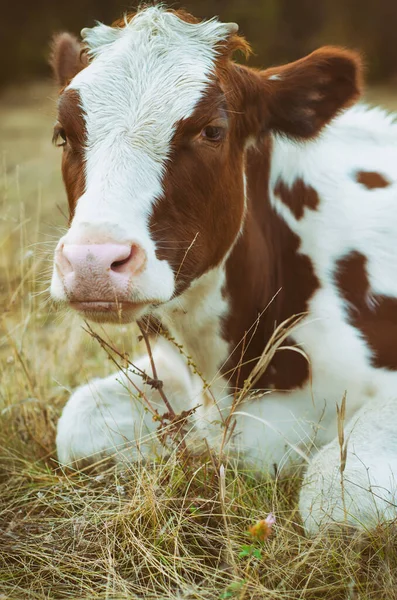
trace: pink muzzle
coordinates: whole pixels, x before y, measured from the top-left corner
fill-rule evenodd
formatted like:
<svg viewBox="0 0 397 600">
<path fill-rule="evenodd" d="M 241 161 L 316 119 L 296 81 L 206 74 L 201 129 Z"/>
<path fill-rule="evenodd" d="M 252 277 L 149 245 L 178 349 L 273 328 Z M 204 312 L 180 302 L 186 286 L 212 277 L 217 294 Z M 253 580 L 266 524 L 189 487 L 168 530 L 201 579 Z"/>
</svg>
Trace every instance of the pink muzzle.
<svg viewBox="0 0 397 600">
<path fill-rule="evenodd" d="M 55 262 L 58 273 L 61 278 L 65 293 L 70 302 L 102 302 L 109 303 L 130 301 L 130 293 L 137 275 L 144 270 L 146 262 L 146 254 L 142 247 L 136 244 L 128 245 L 111 243 L 99 244 L 62 244 L 57 247 L 55 254 Z"/>
</svg>

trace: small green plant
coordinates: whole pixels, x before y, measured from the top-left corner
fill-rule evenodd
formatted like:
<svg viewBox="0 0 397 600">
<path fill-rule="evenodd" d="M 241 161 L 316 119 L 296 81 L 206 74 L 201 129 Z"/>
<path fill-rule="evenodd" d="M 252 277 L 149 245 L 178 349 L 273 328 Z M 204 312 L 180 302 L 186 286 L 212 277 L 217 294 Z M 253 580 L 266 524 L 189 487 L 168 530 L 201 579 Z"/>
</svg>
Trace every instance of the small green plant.
<svg viewBox="0 0 397 600">
<path fill-rule="evenodd" d="M 238 555 L 240 559 L 253 557 L 259 560 L 262 558 L 262 549 L 258 548 L 251 544 L 252 545 L 242 545 L 241 550 Z"/>
</svg>

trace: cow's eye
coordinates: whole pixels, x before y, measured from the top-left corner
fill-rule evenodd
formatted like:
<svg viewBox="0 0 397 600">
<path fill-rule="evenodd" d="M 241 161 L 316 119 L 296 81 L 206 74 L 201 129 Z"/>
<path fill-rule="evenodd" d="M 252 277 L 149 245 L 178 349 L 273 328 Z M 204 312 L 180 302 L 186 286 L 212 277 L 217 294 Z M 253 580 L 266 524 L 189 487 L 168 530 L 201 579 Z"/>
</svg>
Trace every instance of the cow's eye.
<svg viewBox="0 0 397 600">
<path fill-rule="evenodd" d="M 213 126 L 209 125 L 203 129 L 201 133 L 201 137 L 211 142 L 217 142 L 221 141 L 224 137 L 225 133 L 225 129 L 221 127 L 217 126 Z"/>
<path fill-rule="evenodd" d="M 66 145 L 67 141 L 67 137 L 65 131 L 62 127 L 55 127 L 52 140 L 54 144 L 58 147 L 63 147 Z"/>
</svg>

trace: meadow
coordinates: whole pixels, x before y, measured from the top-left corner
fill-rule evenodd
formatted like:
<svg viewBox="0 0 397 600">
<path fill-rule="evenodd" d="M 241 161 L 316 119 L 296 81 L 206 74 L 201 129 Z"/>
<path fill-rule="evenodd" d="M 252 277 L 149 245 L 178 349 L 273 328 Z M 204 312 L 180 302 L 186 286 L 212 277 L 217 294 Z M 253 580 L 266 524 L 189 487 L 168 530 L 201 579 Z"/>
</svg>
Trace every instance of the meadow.
<svg viewBox="0 0 397 600">
<path fill-rule="evenodd" d="M 51 145 L 52 125 L 55 117 L 56 91 L 51 83 L 41 82 L 3 91 L 0 100 L 0 566 L 0 599 L 171 599 L 308 600 L 327 599 L 394 600 L 397 596 L 397 526 L 392 523 L 364 533 L 336 531 L 312 540 L 305 538 L 297 509 L 300 473 L 274 480 L 249 471 L 208 451 L 200 455 L 180 454 L 171 448 L 164 458 L 115 467 L 110 460 L 79 471 L 58 467 L 55 451 L 56 421 L 72 389 L 93 377 L 107 375 L 115 368 L 97 342 L 84 330 L 82 321 L 69 313 L 59 314 L 49 301 L 48 288 L 54 245 L 67 225 L 67 206 L 60 176 L 60 151 Z M 138 334 L 134 327 L 97 327 L 93 328 L 122 353 L 139 353 Z M 369 100 L 397 110 L 397 90 L 370 89 Z M 267 540 L 249 530 L 271 511 L 278 520 Z"/>
</svg>

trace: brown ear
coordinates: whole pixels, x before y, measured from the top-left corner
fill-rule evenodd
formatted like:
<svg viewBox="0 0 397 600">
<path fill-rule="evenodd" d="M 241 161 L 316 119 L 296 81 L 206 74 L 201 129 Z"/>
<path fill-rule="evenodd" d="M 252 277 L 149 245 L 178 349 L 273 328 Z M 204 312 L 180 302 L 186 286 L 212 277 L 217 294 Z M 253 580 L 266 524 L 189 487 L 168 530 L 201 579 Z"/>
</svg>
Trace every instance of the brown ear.
<svg viewBox="0 0 397 600">
<path fill-rule="evenodd" d="M 60 87 L 64 87 L 80 71 L 88 64 L 87 56 L 82 53 L 82 47 L 77 38 L 73 34 L 65 33 L 56 34 L 53 38 L 51 45 L 50 63 L 56 80 Z"/>
<path fill-rule="evenodd" d="M 342 109 L 354 103 L 359 97 L 361 92 L 362 80 L 361 60 L 358 54 L 338 48 L 330 47 L 324 47 L 302 59 L 282 67 L 269 69 L 261 73 L 266 80 L 266 89 L 268 94 L 269 124 L 271 129 L 294 136 L 305 138 L 314 136 Z"/>
</svg>

